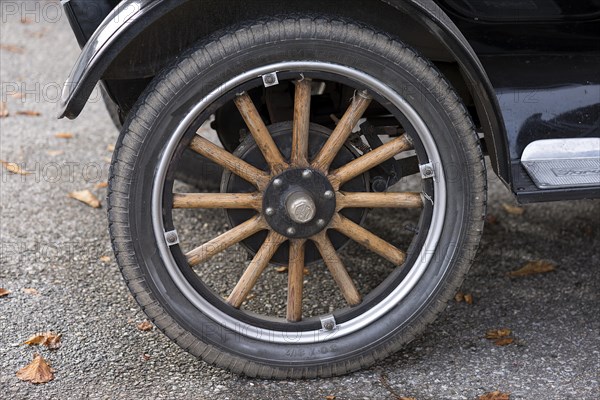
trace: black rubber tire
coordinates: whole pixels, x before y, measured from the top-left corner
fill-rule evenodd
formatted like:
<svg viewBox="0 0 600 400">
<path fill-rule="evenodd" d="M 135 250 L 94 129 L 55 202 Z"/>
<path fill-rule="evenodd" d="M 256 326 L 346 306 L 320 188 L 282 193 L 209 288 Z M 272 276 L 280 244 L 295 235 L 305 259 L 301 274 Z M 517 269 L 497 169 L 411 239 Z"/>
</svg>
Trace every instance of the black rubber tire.
<svg viewBox="0 0 600 400">
<path fill-rule="evenodd" d="M 184 349 L 207 362 L 240 374 L 265 378 L 313 378 L 345 374 L 371 365 L 395 352 L 422 332 L 444 308 L 462 282 L 474 258 L 482 231 L 487 191 L 485 165 L 471 118 L 454 90 L 434 66 L 400 41 L 369 28 L 346 21 L 298 17 L 266 20 L 223 32 L 197 45 L 159 75 L 144 93 L 131 113 L 118 141 L 110 176 L 109 209 L 110 233 L 116 257 L 129 288 L 137 301 L 157 327 Z M 284 59 L 313 60 L 342 63 L 371 74 L 403 94 L 426 122 L 433 134 L 445 168 L 452 171 L 448 178 L 447 211 L 440 241 L 432 262 L 412 291 L 384 317 L 355 333 L 316 345 L 278 344 L 252 339 L 219 326 L 217 331 L 203 328 L 216 324 L 186 299 L 175 286 L 157 254 L 149 207 L 156 160 L 178 120 L 176 110 L 185 103 L 188 107 L 226 79 L 264 64 L 280 61 Z"/>
</svg>

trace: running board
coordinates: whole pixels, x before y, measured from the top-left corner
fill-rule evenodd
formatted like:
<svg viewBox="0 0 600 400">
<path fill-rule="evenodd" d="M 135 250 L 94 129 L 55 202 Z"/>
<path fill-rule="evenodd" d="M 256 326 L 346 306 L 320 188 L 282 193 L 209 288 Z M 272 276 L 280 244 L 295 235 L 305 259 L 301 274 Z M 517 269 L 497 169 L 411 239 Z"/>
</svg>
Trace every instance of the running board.
<svg viewBox="0 0 600 400">
<path fill-rule="evenodd" d="M 600 138 L 574 138 L 570 139 L 556 139 L 540 140 L 533 142 L 527 146 L 522 155 L 521 162 L 535 184 L 540 189 L 550 189 L 600 186 Z"/>
</svg>

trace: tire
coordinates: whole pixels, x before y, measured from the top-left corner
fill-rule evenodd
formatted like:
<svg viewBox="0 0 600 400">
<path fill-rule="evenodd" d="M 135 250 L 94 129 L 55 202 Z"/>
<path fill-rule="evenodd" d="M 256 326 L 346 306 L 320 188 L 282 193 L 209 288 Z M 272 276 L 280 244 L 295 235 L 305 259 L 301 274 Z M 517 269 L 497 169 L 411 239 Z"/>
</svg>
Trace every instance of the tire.
<svg viewBox="0 0 600 400">
<path fill-rule="evenodd" d="M 473 261 L 482 231 L 487 191 L 484 161 L 470 116 L 454 90 L 434 66 L 398 40 L 364 26 L 342 20 L 315 18 L 283 18 L 263 20 L 219 33 L 193 47 L 153 80 L 132 111 L 120 135 L 110 173 L 109 212 L 110 232 L 116 258 L 133 296 L 156 326 L 183 349 L 211 364 L 246 376 L 281 379 L 325 377 L 345 374 L 368 366 L 391 355 L 424 331 L 452 298 Z M 255 292 L 260 301 L 255 305 L 244 295 L 244 308 L 233 306 L 235 287 L 226 302 L 219 296 L 223 282 L 245 284 L 237 279 L 243 270 L 229 269 L 227 258 L 218 258 L 210 267 L 190 268 L 192 258 L 184 254 L 183 235 L 203 235 L 212 221 L 222 227 L 221 213 L 205 212 L 187 229 L 177 229 L 178 236 L 169 237 L 178 222 L 171 178 L 182 152 L 198 140 L 193 131 L 225 100 L 239 98 L 241 90 L 263 84 L 257 72 L 277 71 L 280 79 L 294 79 L 298 86 L 304 78 L 340 80 L 367 92 L 358 92 L 351 104 L 359 104 L 361 93 L 390 108 L 406 131 L 421 165 L 432 162 L 434 177 L 410 176 L 422 190 L 420 208 L 377 214 L 379 210 L 351 209 L 340 215 L 354 224 L 378 229 L 389 220 L 415 215 L 416 227 L 411 230 L 406 258 L 398 268 L 379 267 L 370 253 L 354 251 L 356 243 L 346 240 L 357 231 L 337 229 L 345 235 L 333 236 L 335 221 L 313 237 L 329 239 L 336 253 L 325 253 L 323 244 L 311 239 L 328 265 L 342 259 L 359 290 L 369 286 L 360 282 L 372 271 L 386 272 L 367 294 L 352 307 L 341 305 L 293 323 L 289 318 L 274 318 L 263 309 L 268 302 L 279 303 L 278 290 L 264 294 L 270 286 L 262 280 L 274 280 L 283 275 L 265 271 Z M 312 290 L 319 275 L 323 289 L 309 292 L 327 299 L 341 298 L 320 260 L 318 252 L 304 244 L 305 264 L 310 270 L 305 290 Z M 255 259 L 262 257 L 283 265 L 289 253 L 285 244 L 273 254 L 263 250 L 271 244 L 258 234 L 242 242 L 242 248 Z M 267 219 L 266 203 L 279 200 L 275 181 L 271 179 L 261 193 L 264 202 L 256 218 L 269 221 L 270 239 L 284 237 L 275 219 Z M 259 169 L 267 169 L 263 159 L 250 157 L 258 151 L 254 138 L 248 137 L 233 154 Z M 223 176 L 220 192 L 250 192 L 249 184 L 227 171 Z M 286 159 L 285 143 L 289 143 L 290 123 L 268 127 L 274 141 Z M 346 141 L 332 164 L 337 168 L 369 151 L 358 150 Z M 311 163 L 320 157 L 315 155 L 333 133 L 313 124 L 310 129 L 310 146 L 317 143 Z M 382 230 L 392 232 L 390 241 L 403 244 L 408 231 L 401 222 Z M 375 170 L 369 170 L 340 187 L 359 191 Z M 240 210 L 226 211 L 230 227 L 250 218 Z M 288 232 L 291 243 L 304 243 L 298 234 Z M 186 210 L 184 221 L 194 221 L 195 211 Z M 299 217 L 287 205 L 285 218 Z M 318 213 L 330 205 L 319 198 Z M 305 297 L 301 314 L 314 299 Z M 332 171 L 325 168 L 324 176 L 332 182 Z M 371 216 L 379 218 L 372 225 L 365 225 Z M 249 313 L 245 307 L 256 307 L 261 312 Z M 316 167 L 311 179 L 322 172 Z M 218 277 L 207 283 L 212 273 Z"/>
</svg>

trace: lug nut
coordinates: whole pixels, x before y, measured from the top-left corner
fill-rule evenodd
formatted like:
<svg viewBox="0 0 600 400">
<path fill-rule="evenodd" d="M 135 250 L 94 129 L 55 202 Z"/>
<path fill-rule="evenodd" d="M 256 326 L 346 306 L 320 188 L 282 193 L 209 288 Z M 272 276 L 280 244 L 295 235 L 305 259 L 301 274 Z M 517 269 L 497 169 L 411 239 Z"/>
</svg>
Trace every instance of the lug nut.
<svg viewBox="0 0 600 400">
<path fill-rule="evenodd" d="M 289 227 L 286 232 L 287 232 L 288 235 L 292 236 L 296 234 L 296 229 L 292 227 Z"/>
<path fill-rule="evenodd" d="M 281 186 L 283 183 L 282 179 L 278 178 L 277 178 L 273 181 L 273 185 L 277 187 Z"/>
<path fill-rule="evenodd" d="M 302 177 L 305 179 L 309 179 L 311 178 L 313 173 L 312 172 L 311 170 L 306 170 L 302 172 Z"/>
<path fill-rule="evenodd" d="M 324 197 L 327 199 L 332 199 L 334 196 L 334 192 L 330 190 L 328 190 L 324 193 Z"/>
<path fill-rule="evenodd" d="M 270 207 L 268 207 L 267 209 L 266 207 L 265 213 L 267 216 L 271 216 L 275 214 L 275 212 L 274 208 Z"/>
</svg>

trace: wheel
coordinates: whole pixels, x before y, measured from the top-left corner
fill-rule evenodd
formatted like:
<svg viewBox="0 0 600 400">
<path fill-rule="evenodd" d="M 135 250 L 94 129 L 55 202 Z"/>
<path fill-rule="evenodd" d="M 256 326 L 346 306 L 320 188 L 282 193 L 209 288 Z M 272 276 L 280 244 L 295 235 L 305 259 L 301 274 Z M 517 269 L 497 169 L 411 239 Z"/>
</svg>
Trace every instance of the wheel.
<svg viewBox="0 0 600 400">
<path fill-rule="evenodd" d="M 453 296 L 472 262 L 481 235 L 486 199 L 485 165 L 471 120 L 453 89 L 433 66 L 401 42 L 363 26 L 345 21 L 305 18 L 268 19 L 223 32 L 189 50 L 157 77 L 133 109 L 119 139 L 110 176 L 109 210 L 110 232 L 116 257 L 132 294 L 156 326 L 184 349 L 207 362 L 243 375 L 271 378 L 296 378 L 341 375 L 370 365 L 396 351 L 424 330 Z M 202 193 L 174 180 L 184 152 L 190 149 L 224 168 L 219 190 Z M 218 111 L 233 104 L 249 129 L 237 148 L 228 150 L 198 134 L 198 129 Z M 293 116 L 290 121 L 267 122 L 250 92 L 269 90 L 287 84 L 293 92 Z M 326 111 L 315 106 L 335 103 L 328 89 L 342 86 L 349 90 L 339 114 L 331 116 L 331 127 L 316 123 L 311 116 Z"/>
</svg>

